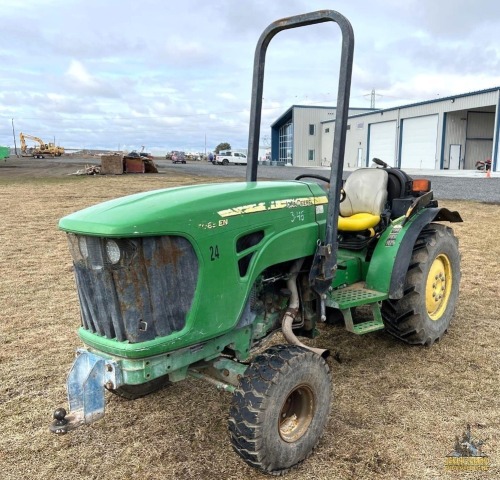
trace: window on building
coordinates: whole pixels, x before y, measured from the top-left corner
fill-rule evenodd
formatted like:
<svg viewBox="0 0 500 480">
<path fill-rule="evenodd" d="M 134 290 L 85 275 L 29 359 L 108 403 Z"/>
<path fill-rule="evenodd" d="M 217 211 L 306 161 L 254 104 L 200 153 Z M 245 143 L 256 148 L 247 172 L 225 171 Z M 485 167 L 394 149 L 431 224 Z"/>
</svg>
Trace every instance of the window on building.
<svg viewBox="0 0 500 480">
<path fill-rule="evenodd" d="M 325 128 L 325 133 L 329 133 L 330 129 L 329 128 Z"/>
<path fill-rule="evenodd" d="M 315 125 L 313 124 L 309 124 L 309 135 L 315 135 Z"/>
<path fill-rule="evenodd" d="M 315 159 L 315 151 L 314 149 L 310 149 L 309 151 L 308 149 L 308 160 L 310 161 L 314 161 Z"/>
<path fill-rule="evenodd" d="M 293 124 L 291 120 L 289 122 L 279 128 L 279 145 L 278 162 L 288 164 L 293 164 Z"/>
</svg>

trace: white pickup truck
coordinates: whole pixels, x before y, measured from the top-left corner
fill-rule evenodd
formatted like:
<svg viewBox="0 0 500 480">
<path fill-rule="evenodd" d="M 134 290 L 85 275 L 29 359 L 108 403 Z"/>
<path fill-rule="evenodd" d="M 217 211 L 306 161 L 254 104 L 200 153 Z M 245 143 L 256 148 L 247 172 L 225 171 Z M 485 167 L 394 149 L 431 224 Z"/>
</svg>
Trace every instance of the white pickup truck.
<svg viewBox="0 0 500 480">
<path fill-rule="evenodd" d="M 216 163 L 224 165 L 232 164 L 236 164 L 247 165 L 247 157 L 244 153 L 229 151 L 221 151 L 216 156 Z"/>
</svg>

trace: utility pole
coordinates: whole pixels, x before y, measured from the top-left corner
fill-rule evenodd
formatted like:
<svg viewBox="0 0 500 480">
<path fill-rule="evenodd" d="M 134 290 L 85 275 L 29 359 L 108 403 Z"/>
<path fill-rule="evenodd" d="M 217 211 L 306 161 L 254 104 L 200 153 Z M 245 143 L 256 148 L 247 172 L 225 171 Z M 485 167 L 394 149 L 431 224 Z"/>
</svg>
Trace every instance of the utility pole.
<svg viewBox="0 0 500 480">
<path fill-rule="evenodd" d="M 17 158 L 19 156 L 17 152 L 17 148 L 15 132 L 14 125 L 14 120 L 12 117 L 12 124 L 13 138 L 14 140 L 15 154 Z"/>
<path fill-rule="evenodd" d="M 371 109 L 375 109 L 376 107 L 375 102 L 376 104 L 376 97 L 378 96 L 380 97 L 384 95 L 376 94 L 376 92 L 374 88 L 373 87 L 370 94 L 365 94 L 362 96 L 366 97 L 370 96 L 370 107 Z"/>
</svg>

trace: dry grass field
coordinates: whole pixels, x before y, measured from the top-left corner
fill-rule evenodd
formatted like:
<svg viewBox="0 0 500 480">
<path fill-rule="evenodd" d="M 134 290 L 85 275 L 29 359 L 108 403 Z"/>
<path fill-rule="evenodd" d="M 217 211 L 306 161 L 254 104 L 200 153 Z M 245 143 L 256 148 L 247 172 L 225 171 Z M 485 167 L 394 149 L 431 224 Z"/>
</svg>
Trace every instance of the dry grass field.
<svg viewBox="0 0 500 480">
<path fill-rule="evenodd" d="M 148 397 L 131 402 L 108 394 L 105 419 L 61 437 L 47 431 L 55 407 L 66 405 L 65 379 L 79 341 L 75 332 L 79 324 L 78 303 L 65 235 L 57 229 L 58 218 L 79 209 L 124 194 L 201 181 L 185 175 L 146 175 L 110 177 L 34 176 L 20 169 L 7 176 L 0 175 L 0 417 L 3 425 L 0 440 L 0 479 L 205 479 L 252 479 L 269 478 L 244 465 L 230 447 L 226 425 L 230 396 L 198 380 L 183 381 Z M 326 432 L 312 457 L 287 475 L 288 479 L 395 479 L 500 478 L 500 341 L 498 337 L 500 317 L 500 255 L 498 205 L 444 201 L 440 204 L 460 211 L 465 222 L 454 226 L 462 252 L 462 279 L 459 303 L 450 329 L 443 341 L 430 348 L 406 347 L 383 332 L 356 337 L 339 326 L 325 328 L 315 343 L 337 351 L 341 362 L 330 360 L 333 376 L 334 393 L 331 417 Z M 474 437 L 485 441 L 483 450 L 492 460 L 489 472 L 448 474 L 444 468 L 445 456 L 453 449 L 455 436 L 461 435 L 469 423 Z"/>
</svg>

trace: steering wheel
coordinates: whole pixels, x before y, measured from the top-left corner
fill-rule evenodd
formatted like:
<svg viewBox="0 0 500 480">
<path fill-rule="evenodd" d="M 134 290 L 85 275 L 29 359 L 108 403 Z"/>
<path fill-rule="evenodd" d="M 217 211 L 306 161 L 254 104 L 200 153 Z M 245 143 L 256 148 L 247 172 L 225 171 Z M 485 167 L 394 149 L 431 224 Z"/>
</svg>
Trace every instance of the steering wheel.
<svg viewBox="0 0 500 480">
<path fill-rule="evenodd" d="M 300 180 L 304 178 L 312 178 L 316 179 L 321 180 L 329 184 L 330 183 L 330 179 L 326 177 L 320 175 L 312 174 L 301 174 L 294 179 L 296 180 Z M 340 194 L 340 203 L 341 203 L 345 200 L 346 196 L 345 190 L 342 187 Z"/>
<path fill-rule="evenodd" d="M 330 179 L 326 177 L 320 175 L 312 174 L 301 174 L 294 179 L 296 180 L 300 180 L 303 178 L 312 178 L 316 179 L 321 180 L 327 183 L 330 183 Z"/>
</svg>

